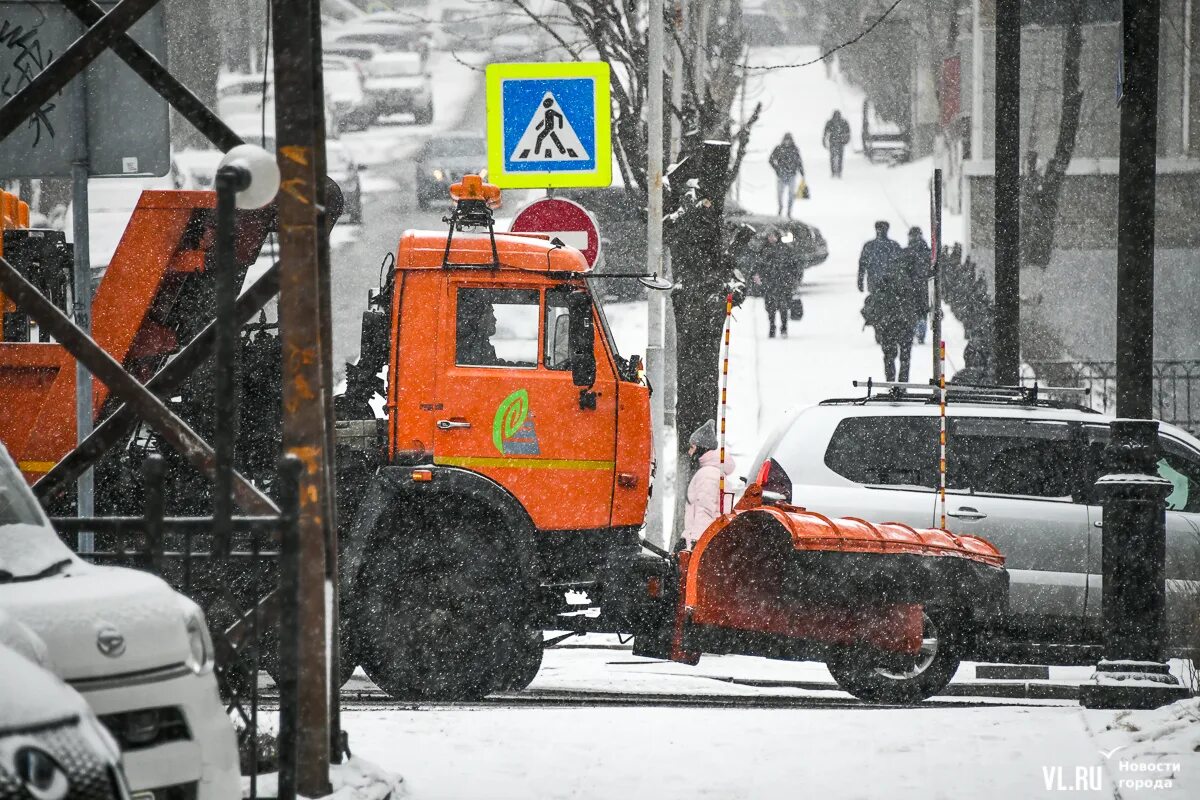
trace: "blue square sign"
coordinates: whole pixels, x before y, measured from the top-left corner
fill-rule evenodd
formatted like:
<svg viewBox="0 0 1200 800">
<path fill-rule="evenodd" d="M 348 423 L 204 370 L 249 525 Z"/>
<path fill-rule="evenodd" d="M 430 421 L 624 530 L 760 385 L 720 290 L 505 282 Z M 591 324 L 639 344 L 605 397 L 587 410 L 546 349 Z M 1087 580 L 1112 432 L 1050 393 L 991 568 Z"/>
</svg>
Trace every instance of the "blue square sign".
<svg viewBox="0 0 1200 800">
<path fill-rule="evenodd" d="M 611 154 L 608 64 L 603 62 L 574 62 L 561 64 L 493 64 L 487 68 L 489 181 L 503 188 L 606 186 L 611 185 Z"/>
</svg>

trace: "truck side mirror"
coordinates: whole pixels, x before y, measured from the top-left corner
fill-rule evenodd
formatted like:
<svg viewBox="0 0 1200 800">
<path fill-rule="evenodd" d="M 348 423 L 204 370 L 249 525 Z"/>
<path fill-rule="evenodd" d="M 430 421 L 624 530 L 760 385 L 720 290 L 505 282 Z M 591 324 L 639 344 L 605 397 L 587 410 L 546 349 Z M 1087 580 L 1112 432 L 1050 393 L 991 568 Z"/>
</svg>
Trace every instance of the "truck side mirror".
<svg viewBox="0 0 1200 800">
<path fill-rule="evenodd" d="M 569 335 L 571 358 L 571 366 L 574 386 L 589 388 L 596 382 L 596 365 L 594 345 L 595 336 L 591 298 L 586 291 L 572 291 L 568 297 L 569 325 Z"/>
</svg>

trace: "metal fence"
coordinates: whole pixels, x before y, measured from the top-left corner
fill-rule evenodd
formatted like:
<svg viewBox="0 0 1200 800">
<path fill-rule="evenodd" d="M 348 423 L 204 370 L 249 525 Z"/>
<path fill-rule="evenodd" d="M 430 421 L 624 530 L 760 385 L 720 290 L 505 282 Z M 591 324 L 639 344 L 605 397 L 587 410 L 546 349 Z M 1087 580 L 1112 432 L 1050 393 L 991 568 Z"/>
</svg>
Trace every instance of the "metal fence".
<svg viewBox="0 0 1200 800">
<path fill-rule="evenodd" d="M 153 455 L 145 461 L 145 511 L 142 517 L 54 517 L 53 524 L 62 534 L 95 533 L 96 548 L 81 556 L 95 563 L 140 568 L 162 577 L 171 587 L 195 600 L 205 613 L 214 645 L 214 666 L 223 702 L 237 729 L 243 774 L 249 777 L 249 800 L 258 798 L 257 775 L 278 765 L 259 763 L 265 747 L 260 735 L 258 678 L 261 667 L 273 671 L 281 685 L 295 683 L 291 676 L 280 674 L 293 666 L 278 657 L 274 609 L 263 608 L 266 602 L 295 606 L 295 580 L 288 577 L 298 566 L 297 531 L 299 460 L 290 456 L 281 462 L 279 481 L 280 514 L 259 516 L 233 516 L 229 521 L 229 542 L 223 542 L 212 517 L 164 517 L 164 459 Z"/>
<path fill-rule="evenodd" d="M 1153 362 L 1155 415 L 1158 420 L 1186 429 L 1194 435 L 1200 435 L 1200 360 L 1159 360 Z M 1090 391 L 1085 402 L 1095 410 L 1110 414 L 1116 413 L 1116 362 L 1106 361 L 1037 361 L 1028 364 L 1032 371 L 1024 376 L 1027 383 L 1035 380 L 1044 385 L 1082 387 Z M 1078 402 L 1078 397 L 1066 398 Z"/>
</svg>

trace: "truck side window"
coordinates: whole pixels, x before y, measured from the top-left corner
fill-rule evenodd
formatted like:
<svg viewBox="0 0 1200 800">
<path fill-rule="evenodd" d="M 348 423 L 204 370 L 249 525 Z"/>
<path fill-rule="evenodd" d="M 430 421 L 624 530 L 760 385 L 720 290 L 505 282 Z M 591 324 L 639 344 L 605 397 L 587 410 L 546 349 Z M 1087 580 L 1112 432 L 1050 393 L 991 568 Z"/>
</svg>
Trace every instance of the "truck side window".
<svg viewBox="0 0 1200 800">
<path fill-rule="evenodd" d="M 537 368 L 540 297 L 537 289 L 503 289 L 459 288 L 457 294 L 456 327 L 456 364 L 462 366 Z"/>
<path fill-rule="evenodd" d="M 544 362 L 546 368 L 554 370 L 571 370 L 571 356 L 569 336 L 569 314 L 567 300 L 569 291 L 553 288 L 546 291 Z"/>
</svg>

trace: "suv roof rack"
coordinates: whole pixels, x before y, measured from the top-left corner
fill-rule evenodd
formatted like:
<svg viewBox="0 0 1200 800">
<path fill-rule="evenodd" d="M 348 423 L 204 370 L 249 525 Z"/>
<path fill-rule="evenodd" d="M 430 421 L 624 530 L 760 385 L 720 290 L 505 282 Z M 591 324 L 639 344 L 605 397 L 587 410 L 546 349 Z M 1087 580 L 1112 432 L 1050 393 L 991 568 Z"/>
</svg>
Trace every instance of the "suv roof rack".
<svg viewBox="0 0 1200 800">
<path fill-rule="evenodd" d="M 966 402 L 982 404 L 1047 407 L 1078 410 L 1091 413 L 1100 413 L 1081 403 L 1061 400 L 1046 396 L 1069 394 L 1088 395 L 1090 390 L 1082 387 L 1063 387 L 1041 386 L 1036 382 L 1029 386 L 1017 386 L 974 384 L 945 384 L 947 402 Z M 940 389 L 935 383 L 876 381 L 870 378 L 865 381 L 853 380 L 852 386 L 867 390 L 864 396 L 852 398 L 836 398 L 822 401 L 820 405 L 863 404 L 874 401 L 881 402 L 905 402 L 937 404 L 940 400 Z"/>
</svg>

